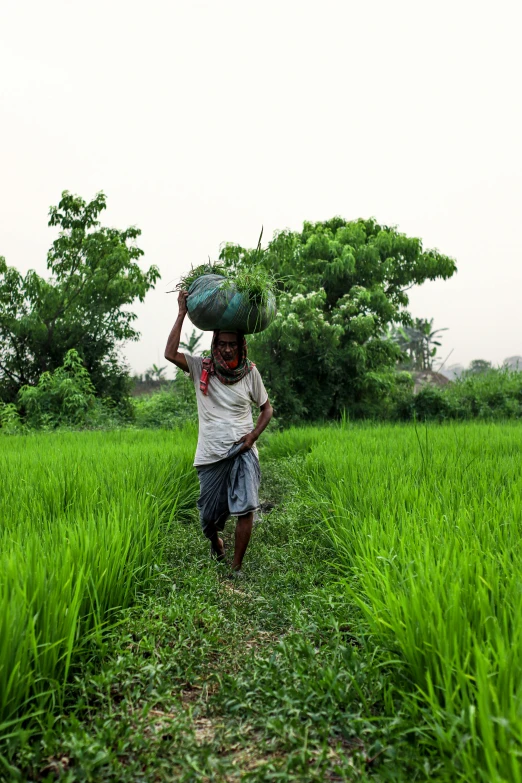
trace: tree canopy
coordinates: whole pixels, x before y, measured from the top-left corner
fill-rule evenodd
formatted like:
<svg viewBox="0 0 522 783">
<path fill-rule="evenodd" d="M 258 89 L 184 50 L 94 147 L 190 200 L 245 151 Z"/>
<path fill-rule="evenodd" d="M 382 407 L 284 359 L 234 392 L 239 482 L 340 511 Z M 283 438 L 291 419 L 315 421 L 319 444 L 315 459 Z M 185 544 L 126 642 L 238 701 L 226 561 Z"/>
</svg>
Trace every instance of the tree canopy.
<svg viewBox="0 0 522 783">
<path fill-rule="evenodd" d="M 441 344 L 439 337 L 442 331 L 447 331 L 447 328 L 433 329 L 433 319 L 415 318 L 410 325 L 399 326 L 392 329 L 391 336 L 397 342 L 403 353 L 402 365 L 404 369 L 421 371 L 432 370 L 434 359 Z"/>
<path fill-rule="evenodd" d="M 407 236 L 395 228 L 380 224 L 374 219 L 349 221 L 336 217 L 329 221 L 313 223 L 305 222 L 301 232 L 283 231 L 275 234 L 262 256 L 261 262 L 274 274 L 278 282 L 278 317 L 266 331 L 250 338 L 252 353 L 272 393 L 279 416 L 286 421 L 315 420 L 340 416 L 344 410 L 355 416 L 376 414 L 396 380 L 396 364 L 401 354 L 400 348 L 388 333 L 390 324 L 408 324 L 412 322 L 407 310 L 408 289 L 427 280 L 451 277 L 456 270 L 455 260 L 435 250 L 424 250 L 421 239 Z M 252 251 L 229 243 L 221 251 L 221 260 L 233 268 L 250 262 Z"/>
<path fill-rule="evenodd" d="M 137 299 L 142 301 L 161 275 L 154 265 L 143 271 L 138 263 L 143 252 L 135 243 L 141 232 L 136 226 L 121 230 L 100 226 L 99 215 L 106 207 L 106 196 L 101 192 L 90 202 L 65 191 L 58 205 L 50 209 L 49 226 L 59 228 L 59 234 L 48 253 L 47 264 L 50 276 L 47 280 L 31 270 L 24 276 L 0 257 L 0 398 L 7 402 L 13 401 L 23 385 L 36 386 L 41 375 L 62 366 L 68 350 L 75 349 L 88 372 L 98 395 L 119 399 L 125 392 L 127 373 L 118 354 L 118 345 L 127 340 L 138 340 L 139 334 L 132 325 L 137 316 L 127 308 Z"/>
</svg>

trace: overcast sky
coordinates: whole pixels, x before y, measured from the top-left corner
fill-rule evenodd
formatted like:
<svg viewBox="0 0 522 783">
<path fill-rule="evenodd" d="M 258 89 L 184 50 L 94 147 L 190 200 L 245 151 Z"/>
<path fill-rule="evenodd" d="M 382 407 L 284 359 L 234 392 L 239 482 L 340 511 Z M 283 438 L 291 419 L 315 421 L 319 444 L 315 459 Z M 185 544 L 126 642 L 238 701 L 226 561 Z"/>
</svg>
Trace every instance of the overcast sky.
<svg viewBox="0 0 522 783">
<path fill-rule="evenodd" d="M 45 256 L 54 234 L 47 226 L 47 211 L 65 188 L 88 199 L 101 189 L 107 194 L 109 207 L 103 221 L 120 229 L 134 223 L 143 230 L 144 263 L 158 265 L 163 278 L 138 309 L 141 341 L 124 349 L 133 369 L 140 372 L 162 358 L 165 341 L 176 314 L 174 294 L 165 294 L 182 271 L 217 254 L 223 241 L 255 245 L 262 223 L 268 238 L 274 231 L 340 215 L 348 219 L 373 216 L 456 258 L 459 272 L 451 281 L 429 283 L 411 292 L 411 312 L 418 317 L 434 317 L 436 326 L 447 327 L 442 351 L 450 364 L 483 357 L 496 363 L 513 354 L 522 354 L 522 225 L 521 2 L 406 1 L 232 0 L 141 0 L 39 1 L 1 0 L 0 11 L 0 252 L 12 266 L 45 274 Z"/>
</svg>

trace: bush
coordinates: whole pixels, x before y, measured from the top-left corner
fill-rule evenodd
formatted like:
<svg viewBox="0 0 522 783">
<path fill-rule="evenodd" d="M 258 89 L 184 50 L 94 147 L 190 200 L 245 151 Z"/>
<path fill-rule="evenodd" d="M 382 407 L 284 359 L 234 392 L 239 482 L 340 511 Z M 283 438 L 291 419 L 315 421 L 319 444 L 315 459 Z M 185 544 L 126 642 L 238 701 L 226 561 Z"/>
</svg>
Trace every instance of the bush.
<svg viewBox="0 0 522 783">
<path fill-rule="evenodd" d="M 178 372 L 176 380 L 168 387 L 152 394 L 132 399 L 133 417 L 136 426 L 142 428 L 177 428 L 187 421 L 197 419 L 197 409 L 194 391 L 192 384 L 182 373 Z"/>
<path fill-rule="evenodd" d="M 109 429 L 133 424 L 139 428 L 175 428 L 190 420 L 197 420 L 197 407 L 192 383 L 180 371 L 175 381 L 157 392 L 137 398 L 126 397 L 116 403 L 112 399 L 95 397 L 95 391 L 88 372 L 76 351 L 72 350 L 67 353 L 63 366 L 52 372 L 43 373 L 35 387 L 25 386 L 20 390 L 17 401 L 19 405 L 0 403 L 0 428 L 3 434 L 29 429 L 68 427 L 72 428 Z"/>
<path fill-rule="evenodd" d="M 182 372 L 178 372 L 175 381 L 153 393 L 133 398 L 126 397 L 117 404 L 109 398 L 96 398 L 89 375 L 76 350 L 67 353 L 63 366 L 51 373 L 44 373 L 35 387 L 23 386 L 18 396 L 18 406 L 0 403 L 0 431 L 4 434 L 20 431 L 24 425 L 29 428 L 51 428 L 62 427 L 108 429 L 132 424 L 138 428 L 176 428 L 188 421 L 197 421 L 197 406 L 192 382 Z M 348 406 L 343 413 L 351 419 L 421 421 L 467 420 L 471 419 L 492 420 L 522 418 L 522 373 L 504 367 L 479 373 L 469 371 L 443 388 L 428 383 L 415 395 L 411 374 L 406 372 L 367 373 L 366 395 L 355 405 Z M 291 417 L 286 416 L 298 424 L 311 416 L 303 407 L 303 396 L 292 397 L 294 408 Z M 331 412 L 323 411 L 323 420 L 335 420 Z M 282 422 L 272 422 L 272 429 Z"/>
<path fill-rule="evenodd" d="M 398 383 L 394 395 L 394 415 L 389 417 L 404 420 L 441 420 L 454 419 L 467 420 L 471 419 L 490 420 L 512 419 L 522 417 L 522 372 L 512 371 L 506 368 L 488 370 L 480 374 L 472 371 L 466 373 L 443 388 L 427 384 L 415 396 L 410 388 L 401 390 Z"/>
<path fill-rule="evenodd" d="M 72 349 L 66 353 L 63 365 L 52 372 L 44 372 L 40 377 L 37 386 L 23 386 L 18 395 L 18 401 L 24 415 L 25 423 L 31 427 L 79 426 L 87 424 L 88 416 L 95 404 L 95 391 L 88 372 L 76 350 Z"/>
<path fill-rule="evenodd" d="M 435 419 L 440 420 L 452 418 L 453 414 L 452 406 L 444 390 L 439 387 L 430 384 L 426 384 L 413 398 L 412 411 L 414 418 L 422 421 Z"/>
<path fill-rule="evenodd" d="M 13 434 L 20 431 L 22 427 L 22 425 L 19 413 L 16 407 L 13 403 L 7 403 L 5 404 L 0 402 L 0 428 L 4 434 Z"/>
<path fill-rule="evenodd" d="M 447 387 L 446 395 L 452 409 L 455 418 L 470 419 L 468 418 L 494 419 L 519 418 L 522 414 L 522 372 L 511 371 L 507 368 L 488 370 L 480 374 L 472 373 L 466 373 Z"/>
</svg>

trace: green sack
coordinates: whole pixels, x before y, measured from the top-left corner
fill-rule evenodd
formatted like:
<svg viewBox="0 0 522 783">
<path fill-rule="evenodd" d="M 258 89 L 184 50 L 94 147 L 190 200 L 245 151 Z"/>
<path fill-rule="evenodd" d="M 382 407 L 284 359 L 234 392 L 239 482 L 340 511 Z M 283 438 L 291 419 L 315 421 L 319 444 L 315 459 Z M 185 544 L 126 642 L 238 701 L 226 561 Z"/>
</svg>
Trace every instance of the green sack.
<svg viewBox="0 0 522 783">
<path fill-rule="evenodd" d="M 264 331 L 276 316 L 276 300 L 273 294 L 268 294 L 268 300 L 266 304 L 257 304 L 249 299 L 248 293 L 238 292 L 234 284 L 221 275 L 207 274 L 196 279 L 189 287 L 187 301 L 188 314 L 193 324 L 198 328 L 204 331 L 224 330 L 237 331 L 249 334 Z"/>
</svg>

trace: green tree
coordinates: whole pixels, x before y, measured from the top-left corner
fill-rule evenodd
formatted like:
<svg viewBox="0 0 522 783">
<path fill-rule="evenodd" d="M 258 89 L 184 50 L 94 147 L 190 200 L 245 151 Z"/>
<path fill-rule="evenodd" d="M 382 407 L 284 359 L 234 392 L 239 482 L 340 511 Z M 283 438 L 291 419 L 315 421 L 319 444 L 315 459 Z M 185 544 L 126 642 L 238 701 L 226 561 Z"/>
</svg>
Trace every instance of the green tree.
<svg viewBox="0 0 522 783">
<path fill-rule="evenodd" d="M 41 375 L 62 366 L 67 352 L 73 348 L 77 351 L 89 374 L 98 395 L 109 396 L 117 401 L 127 393 L 128 373 L 118 353 L 118 346 L 125 341 L 139 339 L 139 333 L 132 327 L 136 315 L 128 309 L 137 298 L 142 302 L 159 277 L 159 270 L 154 266 L 143 272 L 138 262 L 144 252 L 135 244 L 141 230 L 134 227 L 124 230 L 102 227 L 98 218 L 106 206 L 106 196 L 100 192 L 90 203 L 65 191 L 58 205 L 50 209 L 49 225 L 60 230 L 48 253 L 47 262 L 50 277 L 46 280 L 31 270 L 24 276 L 0 257 L 0 398 L 6 402 L 14 401 L 23 385 L 36 385 Z"/>
<path fill-rule="evenodd" d="M 167 368 L 166 366 L 160 367 L 154 363 L 150 368 L 145 371 L 145 380 L 155 380 L 160 382 L 165 380 L 164 375 Z"/>
<path fill-rule="evenodd" d="M 400 326 L 392 330 L 392 337 L 397 343 L 403 352 L 405 359 L 403 366 L 408 369 L 420 371 L 432 369 L 437 350 L 441 343 L 438 338 L 441 332 L 446 331 L 447 328 L 433 329 L 433 319 L 415 318 L 410 325 Z"/>
<path fill-rule="evenodd" d="M 423 250 L 421 239 L 406 236 L 392 227 L 381 225 L 374 219 L 350 221 L 337 217 L 325 222 L 305 223 L 301 232 L 278 232 L 260 256 L 260 260 L 279 280 L 278 317 L 266 331 L 250 338 L 251 352 L 271 390 L 279 417 L 288 422 L 306 418 L 310 420 L 338 417 L 345 411 L 354 416 L 381 415 L 386 401 L 396 381 L 396 364 L 401 355 L 400 346 L 387 334 L 391 323 L 409 325 L 413 322 L 407 311 L 408 289 L 429 279 L 448 278 L 457 270 L 454 260 L 434 250 Z M 225 245 L 220 258 L 227 266 L 236 268 L 250 259 L 253 252 L 236 245 Z"/>
<path fill-rule="evenodd" d="M 492 368 L 492 363 L 486 360 L 480 359 L 476 359 L 471 361 L 466 373 L 470 374 L 475 375 L 483 374 L 489 372 Z"/>
<path fill-rule="evenodd" d="M 203 336 L 203 331 L 198 334 L 196 329 L 192 329 L 190 336 L 186 337 L 186 341 L 180 341 L 179 345 L 181 349 L 185 350 L 191 355 L 196 355 L 200 345 L 201 340 Z"/>
</svg>

